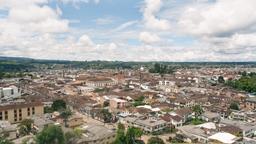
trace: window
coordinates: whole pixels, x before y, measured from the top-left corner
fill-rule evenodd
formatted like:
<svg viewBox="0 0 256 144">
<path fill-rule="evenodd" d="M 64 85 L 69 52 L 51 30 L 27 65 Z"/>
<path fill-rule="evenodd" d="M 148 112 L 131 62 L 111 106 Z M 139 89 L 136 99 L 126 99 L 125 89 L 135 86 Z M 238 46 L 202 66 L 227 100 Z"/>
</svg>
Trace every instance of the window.
<svg viewBox="0 0 256 144">
<path fill-rule="evenodd" d="M 0 112 L 0 120 L 3 120 L 2 112 Z"/>
<path fill-rule="evenodd" d="M 36 114 L 35 113 L 35 109 L 36 108 L 32 107 L 32 115 Z"/>
<path fill-rule="evenodd" d="M 15 108 L 14 113 L 14 118 L 18 119 L 17 118 L 17 110 Z M 16 119 L 16 121 L 17 121 L 17 120 Z"/>
<path fill-rule="evenodd" d="M 11 95 L 14 95 L 14 91 L 15 90 L 11 89 Z"/>
<path fill-rule="evenodd" d="M 30 108 L 27 108 L 27 114 L 29 117 L 31 113 L 30 112 Z"/>
<path fill-rule="evenodd" d="M 8 111 L 5 111 L 5 120 L 8 120 Z"/>
</svg>

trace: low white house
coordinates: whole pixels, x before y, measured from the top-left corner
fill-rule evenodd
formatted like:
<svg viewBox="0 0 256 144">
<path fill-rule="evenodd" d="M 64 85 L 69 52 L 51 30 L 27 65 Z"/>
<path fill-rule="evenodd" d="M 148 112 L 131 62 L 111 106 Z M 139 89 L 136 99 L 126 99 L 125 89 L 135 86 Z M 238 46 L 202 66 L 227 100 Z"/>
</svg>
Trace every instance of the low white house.
<svg viewBox="0 0 256 144">
<path fill-rule="evenodd" d="M 216 144 L 218 142 L 222 143 L 229 144 L 235 143 L 238 139 L 237 137 L 229 133 L 224 132 L 221 132 L 217 133 L 209 137 L 208 136 L 209 140 L 213 140 Z"/>
<path fill-rule="evenodd" d="M 14 86 L 10 86 L 8 87 L 0 87 L 0 101 L 5 100 L 9 100 L 20 97 L 21 95 L 21 91 L 17 88 L 19 87 Z"/>
</svg>

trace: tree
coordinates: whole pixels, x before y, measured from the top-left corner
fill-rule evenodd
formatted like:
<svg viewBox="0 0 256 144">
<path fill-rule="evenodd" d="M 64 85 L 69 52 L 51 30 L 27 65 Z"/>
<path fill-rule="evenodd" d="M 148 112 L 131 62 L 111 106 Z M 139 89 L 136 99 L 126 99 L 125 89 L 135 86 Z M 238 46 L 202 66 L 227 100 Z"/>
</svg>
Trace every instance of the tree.
<svg viewBox="0 0 256 144">
<path fill-rule="evenodd" d="M 143 102 L 145 98 L 144 96 L 141 96 L 136 99 L 135 100 L 133 104 L 134 107 L 142 105 L 144 105 L 144 102 Z"/>
<path fill-rule="evenodd" d="M 74 131 L 74 132 L 77 137 L 81 137 L 83 132 L 83 130 L 79 128 L 75 128 Z"/>
<path fill-rule="evenodd" d="M 44 108 L 44 113 L 53 113 L 54 111 L 52 107 L 47 107 L 49 106 L 45 107 Z"/>
<path fill-rule="evenodd" d="M 31 119 L 24 119 L 24 121 L 23 119 L 19 125 L 18 124 L 19 129 L 19 133 L 22 135 L 27 135 L 31 133 L 32 132 L 32 128 L 34 121 Z"/>
<path fill-rule="evenodd" d="M 174 69 L 171 67 L 167 65 L 163 64 L 155 63 L 153 67 L 154 68 L 149 69 L 149 72 L 152 73 L 159 73 L 161 76 L 162 77 L 165 75 L 163 74 L 172 73 L 174 72 Z"/>
<path fill-rule="evenodd" d="M 134 144 L 135 142 L 135 138 L 136 138 L 135 134 L 134 127 L 130 127 L 127 129 L 126 138 L 126 144 Z"/>
<path fill-rule="evenodd" d="M 195 118 L 198 119 L 199 115 L 200 117 L 203 112 L 203 110 L 201 106 L 199 105 L 195 105 L 195 107 L 194 105 L 192 109 L 195 114 Z"/>
<path fill-rule="evenodd" d="M 237 110 L 239 110 L 239 104 L 236 102 L 232 102 L 230 105 L 230 109 Z"/>
<path fill-rule="evenodd" d="M 135 143 L 136 139 L 137 138 L 141 137 L 143 133 L 144 132 L 140 129 L 135 127 L 130 127 L 127 129 L 126 136 L 126 142 L 127 144 L 131 144 Z"/>
<path fill-rule="evenodd" d="M 119 123 L 118 126 L 118 128 L 116 138 L 114 142 L 114 144 L 134 144 L 136 142 L 136 138 L 140 138 L 142 136 L 143 132 L 140 128 L 132 127 L 130 127 L 128 128 L 126 134 L 125 132 L 125 128 L 123 124 Z"/>
<path fill-rule="evenodd" d="M 143 136 L 143 131 L 139 128 L 134 127 L 134 131 L 136 139 L 137 138 L 141 138 L 142 134 Z"/>
<path fill-rule="evenodd" d="M 119 123 L 118 122 L 118 127 L 116 137 L 114 143 L 115 144 L 126 144 L 126 143 L 125 128 L 123 124 Z"/>
<path fill-rule="evenodd" d="M 62 111 L 60 115 L 62 118 L 63 118 L 65 127 L 68 127 L 67 123 L 68 119 L 72 114 L 71 110 L 69 109 L 65 109 L 67 110 Z"/>
<path fill-rule="evenodd" d="M 67 132 L 65 134 L 65 144 L 71 144 L 75 143 L 77 137 L 75 133 L 71 131 Z"/>
<path fill-rule="evenodd" d="M 111 122 L 112 118 L 112 114 L 106 109 L 102 109 L 100 113 L 101 113 L 101 118 L 103 119 L 104 123 L 106 123 Z"/>
<path fill-rule="evenodd" d="M 104 101 L 103 106 L 104 107 L 108 107 L 109 106 L 109 102 L 108 101 Z"/>
<path fill-rule="evenodd" d="M 4 78 L 4 75 L 6 75 L 2 72 L 0 72 L 0 79 Z"/>
<path fill-rule="evenodd" d="M 15 144 L 6 138 L 2 136 L 0 136 L 0 144 Z"/>
<path fill-rule="evenodd" d="M 63 144 L 65 143 L 65 139 L 64 134 L 61 128 L 61 127 L 54 125 L 49 125 L 49 126 L 44 128 L 41 132 L 37 134 L 36 139 L 37 144 Z"/>
<path fill-rule="evenodd" d="M 54 111 L 58 111 L 61 110 L 66 109 L 66 102 L 63 100 L 59 100 L 61 99 L 53 101 L 52 108 Z"/>
<path fill-rule="evenodd" d="M 65 133 L 65 144 L 72 144 L 76 143 L 76 140 L 80 138 L 82 135 L 82 130 L 78 128 L 76 128 L 72 131 L 69 131 Z"/>
<path fill-rule="evenodd" d="M 224 77 L 223 76 L 219 76 L 218 79 L 218 83 L 225 83 Z"/>
<path fill-rule="evenodd" d="M 148 140 L 148 144 L 166 144 L 164 142 L 161 138 L 157 137 L 152 137 Z"/>
<path fill-rule="evenodd" d="M 247 72 L 245 71 L 239 73 L 243 76 L 247 76 Z"/>
<path fill-rule="evenodd" d="M 255 73 L 252 73 L 248 74 L 245 75 L 244 73 L 243 76 L 238 80 L 229 80 L 226 82 L 226 86 L 227 85 L 236 89 L 244 91 L 251 93 L 252 93 L 256 92 L 256 85 L 255 80 L 256 82 L 256 77 Z"/>
</svg>

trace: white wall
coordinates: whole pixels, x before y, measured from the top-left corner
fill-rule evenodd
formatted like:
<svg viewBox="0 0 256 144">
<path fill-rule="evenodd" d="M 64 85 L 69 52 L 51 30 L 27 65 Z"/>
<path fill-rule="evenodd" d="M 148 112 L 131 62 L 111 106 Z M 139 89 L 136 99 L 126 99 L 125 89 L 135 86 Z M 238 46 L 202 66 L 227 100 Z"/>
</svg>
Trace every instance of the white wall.
<svg viewBox="0 0 256 144">
<path fill-rule="evenodd" d="M 15 86 L 9 86 L 11 87 L 0 88 L 0 99 L 3 100 L 3 99 L 7 100 L 20 97 L 21 95 L 21 94 L 17 87 Z"/>
</svg>

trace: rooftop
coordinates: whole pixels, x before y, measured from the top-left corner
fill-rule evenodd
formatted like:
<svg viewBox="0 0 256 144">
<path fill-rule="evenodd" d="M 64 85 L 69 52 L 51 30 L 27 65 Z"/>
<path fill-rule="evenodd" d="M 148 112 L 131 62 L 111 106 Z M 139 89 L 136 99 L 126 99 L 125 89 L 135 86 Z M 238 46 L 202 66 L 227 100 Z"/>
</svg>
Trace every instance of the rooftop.
<svg viewBox="0 0 256 144">
<path fill-rule="evenodd" d="M 43 103 L 41 102 L 22 102 L 20 103 L 11 103 L 4 105 L 0 105 L 0 111 L 2 111 L 12 109 L 17 109 L 29 107 L 39 106 L 43 106 Z"/>
<path fill-rule="evenodd" d="M 224 132 L 220 132 L 218 133 L 217 133 L 209 137 L 209 139 L 217 140 L 217 141 L 227 144 L 231 144 L 235 142 L 237 138 L 237 137 L 229 133 Z"/>
</svg>

